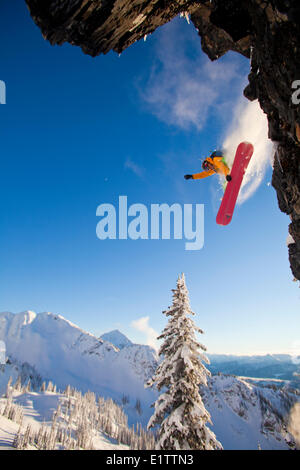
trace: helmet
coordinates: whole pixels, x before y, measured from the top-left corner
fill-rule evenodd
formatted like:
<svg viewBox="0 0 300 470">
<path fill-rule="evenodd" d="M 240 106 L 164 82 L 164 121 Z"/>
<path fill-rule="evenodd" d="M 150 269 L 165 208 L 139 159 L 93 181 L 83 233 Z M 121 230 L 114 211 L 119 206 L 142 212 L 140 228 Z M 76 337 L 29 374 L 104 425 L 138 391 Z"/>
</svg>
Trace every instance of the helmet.
<svg viewBox="0 0 300 470">
<path fill-rule="evenodd" d="M 223 154 L 221 150 L 216 150 L 212 152 L 210 156 L 212 157 L 210 158 L 219 157 L 223 157 Z"/>
</svg>

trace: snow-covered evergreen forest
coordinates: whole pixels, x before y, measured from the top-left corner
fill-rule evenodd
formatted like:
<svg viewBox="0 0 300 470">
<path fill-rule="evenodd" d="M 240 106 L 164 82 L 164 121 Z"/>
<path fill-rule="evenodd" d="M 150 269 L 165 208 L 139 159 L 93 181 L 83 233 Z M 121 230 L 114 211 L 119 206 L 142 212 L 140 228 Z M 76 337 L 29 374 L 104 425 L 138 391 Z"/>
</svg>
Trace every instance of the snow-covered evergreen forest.
<svg viewBox="0 0 300 470">
<path fill-rule="evenodd" d="M 115 449 L 124 450 L 128 449 L 141 450 L 153 449 L 155 445 L 153 433 L 147 431 L 140 425 L 129 427 L 127 416 L 122 408 L 111 399 L 106 399 L 97 396 L 92 392 L 83 393 L 69 386 L 62 392 L 57 392 L 56 386 L 50 381 L 47 385 L 43 381 L 39 392 L 30 391 L 30 383 L 22 385 L 20 376 L 13 385 L 12 380 L 8 381 L 5 394 L 0 400 L 0 421 L 3 427 L 7 426 L 6 420 L 10 421 L 18 428 L 11 443 L 14 448 L 21 450 L 29 449 L 46 450 L 74 450 L 81 449 L 86 450 Z"/>
</svg>

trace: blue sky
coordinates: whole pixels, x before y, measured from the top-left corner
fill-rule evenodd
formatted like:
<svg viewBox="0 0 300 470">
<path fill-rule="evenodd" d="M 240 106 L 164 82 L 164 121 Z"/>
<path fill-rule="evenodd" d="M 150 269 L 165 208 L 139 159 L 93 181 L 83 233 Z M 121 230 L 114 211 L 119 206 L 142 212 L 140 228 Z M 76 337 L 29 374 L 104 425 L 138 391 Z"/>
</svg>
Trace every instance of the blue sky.
<svg viewBox="0 0 300 470">
<path fill-rule="evenodd" d="M 196 324 L 205 331 L 202 341 L 211 353 L 252 353 L 292 351 L 300 346 L 299 307 L 300 297 L 299 283 L 294 283 L 288 260 L 286 241 L 289 217 L 279 212 L 275 191 L 270 184 L 271 168 L 270 164 L 257 191 L 237 208 L 230 226 L 220 228 L 215 222 L 221 193 L 217 177 L 197 182 L 184 181 L 183 174 L 200 170 L 201 160 L 210 150 L 222 145 L 249 71 L 249 61 L 232 52 L 212 64 L 202 52 L 195 29 L 181 17 L 131 47 L 119 56 L 115 52 L 94 58 L 84 55 L 79 48 L 68 45 L 52 47 L 45 41 L 29 16 L 24 2 L 13 1 L 1 4 L 1 58 L 0 79 L 6 82 L 7 104 L 0 106 L 0 151 L 1 159 L 0 210 L 0 311 L 48 311 L 59 313 L 85 330 L 98 334 L 117 328 L 137 342 L 145 343 L 162 330 L 166 321 L 161 312 L 170 305 L 178 274 L 185 273 Z M 119 195 L 127 195 L 129 204 L 176 203 L 205 204 L 205 241 L 202 251 L 185 251 L 184 240 L 99 240 L 96 236 L 96 208 L 103 203 L 117 204 Z"/>
</svg>

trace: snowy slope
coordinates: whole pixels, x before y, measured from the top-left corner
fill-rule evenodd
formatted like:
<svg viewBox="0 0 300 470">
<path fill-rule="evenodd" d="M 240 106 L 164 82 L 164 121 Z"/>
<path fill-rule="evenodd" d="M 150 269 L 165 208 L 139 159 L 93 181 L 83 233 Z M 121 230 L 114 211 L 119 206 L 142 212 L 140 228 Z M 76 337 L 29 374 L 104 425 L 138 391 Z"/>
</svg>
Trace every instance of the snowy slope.
<svg viewBox="0 0 300 470">
<path fill-rule="evenodd" d="M 13 445 L 13 441 L 17 433 L 19 428 L 19 424 L 16 423 L 6 418 L 7 417 L 0 416 L 0 450 L 14 450 Z"/>
<path fill-rule="evenodd" d="M 148 346 L 130 344 L 120 350 L 111 343 L 84 331 L 61 316 L 48 313 L 36 313 L 28 311 L 19 314 L 5 313 L 0 314 L 0 339 L 6 342 L 6 352 L 8 356 L 22 363 L 26 362 L 35 367 L 44 380 L 52 380 L 60 389 L 64 389 L 68 384 L 83 391 L 92 390 L 105 397 L 121 398 L 123 394 L 142 399 L 148 403 L 153 401 L 154 393 L 150 390 L 144 391 L 144 383 L 156 366 L 157 357 L 155 351 Z"/>
<path fill-rule="evenodd" d="M 13 397 L 13 403 L 18 405 L 22 408 L 23 416 L 21 428 L 23 435 L 28 425 L 32 431 L 37 432 L 42 428 L 50 432 L 53 414 L 57 409 L 58 405 L 61 404 L 63 399 L 66 399 L 63 394 L 50 392 L 37 393 L 33 392 L 24 393 L 20 392 L 14 392 Z M 5 417 L 0 414 L 0 450 L 14 450 L 13 443 L 16 436 L 20 428 L 20 424 Z M 114 439 L 105 434 L 104 432 L 98 429 L 92 431 L 92 441 L 93 449 L 98 450 L 129 450 L 128 446 L 119 443 Z M 0 401 L 0 411 L 2 412 L 8 400 L 3 397 Z M 35 450 L 37 446 L 29 446 L 28 449 Z M 55 449 L 63 448 L 58 442 Z"/>
<path fill-rule="evenodd" d="M 226 450 L 232 449 L 237 450 L 257 450 L 260 446 L 261 450 L 278 450 L 290 449 L 294 443 L 292 437 L 287 431 L 287 427 L 289 412 L 293 403 L 300 400 L 300 396 L 293 393 L 276 388 L 260 387 L 239 378 L 221 375 L 212 376 L 208 382 L 208 388 L 203 388 L 201 391 L 206 409 L 210 412 L 213 425 L 211 429 L 215 432 L 217 438 Z"/>
</svg>

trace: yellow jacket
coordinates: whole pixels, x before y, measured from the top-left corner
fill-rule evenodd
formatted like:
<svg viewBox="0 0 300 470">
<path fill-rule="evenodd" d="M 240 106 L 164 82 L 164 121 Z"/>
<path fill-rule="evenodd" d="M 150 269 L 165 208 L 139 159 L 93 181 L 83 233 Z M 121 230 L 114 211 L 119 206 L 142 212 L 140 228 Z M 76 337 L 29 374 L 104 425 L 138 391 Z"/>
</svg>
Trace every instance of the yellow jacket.
<svg viewBox="0 0 300 470">
<path fill-rule="evenodd" d="M 201 179 L 209 176 L 215 173 L 224 174 L 222 175 L 226 176 L 230 173 L 230 169 L 229 168 L 224 161 L 223 157 L 219 156 L 217 156 L 213 158 L 210 157 L 206 158 L 204 162 L 206 162 L 208 167 L 208 169 L 203 171 L 199 173 L 193 174 L 192 177 L 194 179 Z"/>
</svg>

